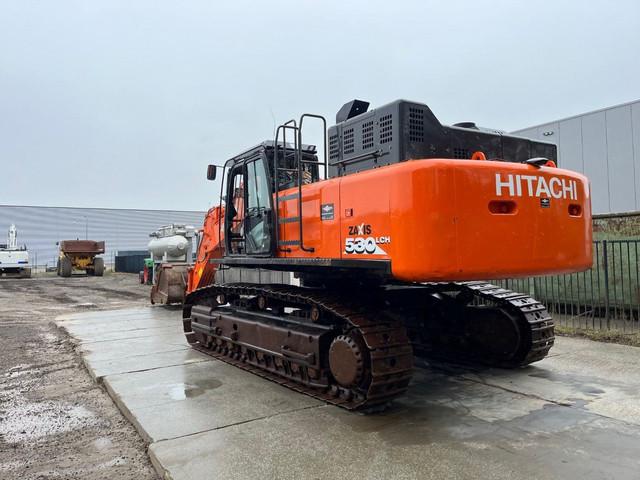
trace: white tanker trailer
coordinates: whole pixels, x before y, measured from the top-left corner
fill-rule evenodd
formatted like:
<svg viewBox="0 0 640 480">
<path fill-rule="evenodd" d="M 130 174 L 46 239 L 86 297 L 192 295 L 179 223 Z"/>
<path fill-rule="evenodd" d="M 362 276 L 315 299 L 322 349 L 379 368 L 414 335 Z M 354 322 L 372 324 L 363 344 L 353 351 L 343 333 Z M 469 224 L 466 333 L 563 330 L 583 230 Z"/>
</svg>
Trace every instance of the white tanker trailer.
<svg viewBox="0 0 640 480">
<path fill-rule="evenodd" d="M 174 303 L 182 303 L 186 289 L 188 269 L 193 263 L 194 239 L 196 235 L 196 230 L 193 226 L 172 224 L 160 228 L 156 231 L 150 234 L 151 239 L 147 245 L 153 261 L 153 285 L 151 291 L 151 303 L 169 304 Z"/>
<path fill-rule="evenodd" d="M 191 240 L 181 235 L 173 235 L 173 236 L 158 238 L 152 238 L 148 244 L 148 249 L 155 261 L 156 257 L 160 261 L 187 261 L 188 254 L 191 249 Z"/>
</svg>

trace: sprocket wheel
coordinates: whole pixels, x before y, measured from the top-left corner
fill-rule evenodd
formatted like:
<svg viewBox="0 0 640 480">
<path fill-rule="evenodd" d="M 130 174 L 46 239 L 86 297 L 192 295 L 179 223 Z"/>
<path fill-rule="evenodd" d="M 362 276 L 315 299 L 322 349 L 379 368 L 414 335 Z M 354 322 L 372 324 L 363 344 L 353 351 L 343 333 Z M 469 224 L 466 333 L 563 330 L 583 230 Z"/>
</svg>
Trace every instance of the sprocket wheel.
<svg viewBox="0 0 640 480">
<path fill-rule="evenodd" d="M 349 335 L 339 335 L 332 341 L 329 351 L 329 364 L 331 372 L 337 383 L 346 388 L 353 387 L 359 385 L 362 380 L 364 372 L 364 359 L 362 349 L 356 340 Z"/>
</svg>

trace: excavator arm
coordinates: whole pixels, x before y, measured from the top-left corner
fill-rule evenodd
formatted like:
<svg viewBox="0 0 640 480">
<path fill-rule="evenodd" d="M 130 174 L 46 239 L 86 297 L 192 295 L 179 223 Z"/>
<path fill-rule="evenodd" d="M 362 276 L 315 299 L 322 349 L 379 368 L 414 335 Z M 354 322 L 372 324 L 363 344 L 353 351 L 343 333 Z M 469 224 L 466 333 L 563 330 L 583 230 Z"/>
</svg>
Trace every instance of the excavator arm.
<svg viewBox="0 0 640 480">
<path fill-rule="evenodd" d="M 200 240 L 194 265 L 189 270 L 188 276 L 187 295 L 200 287 L 214 283 L 216 272 L 218 268 L 218 264 L 211 260 L 223 257 L 224 247 L 224 229 L 222 223 L 224 220 L 224 207 L 220 206 L 215 206 L 208 211 L 202 228 L 200 234 Z"/>
</svg>

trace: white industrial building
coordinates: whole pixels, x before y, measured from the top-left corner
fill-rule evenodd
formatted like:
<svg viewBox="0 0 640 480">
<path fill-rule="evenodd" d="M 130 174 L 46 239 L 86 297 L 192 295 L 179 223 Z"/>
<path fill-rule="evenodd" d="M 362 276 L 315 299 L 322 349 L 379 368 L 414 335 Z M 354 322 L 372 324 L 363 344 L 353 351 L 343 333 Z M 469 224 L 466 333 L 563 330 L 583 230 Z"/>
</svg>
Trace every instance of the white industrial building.
<svg viewBox="0 0 640 480">
<path fill-rule="evenodd" d="M 161 226 L 173 223 L 193 225 L 197 228 L 202 226 L 206 212 L 202 211 L 147 210 L 28 206 L 0 205 L 0 243 L 4 243 L 4 239 L 11 223 L 15 224 L 18 231 L 18 245 L 26 244 L 29 250 L 32 265 L 38 264 L 39 270 L 56 264 L 58 248 L 55 242 L 68 239 L 81 239 L 104 240 L 106 249 L 104 256 L 106 264 L 112 264 L 117 251 L 130 250 L 146 250 L 149 239 L 149 234 Z"/>
<path fill-rule="evenodd" d="M 591 180 L 592 204 L 594 214 L 640 211 L 640 100 L 635 101 L 542 124 L 513 132 L 519 135 L 554 143 L 558 146 L 558 166 L 584 173 Z"/>
</svg>

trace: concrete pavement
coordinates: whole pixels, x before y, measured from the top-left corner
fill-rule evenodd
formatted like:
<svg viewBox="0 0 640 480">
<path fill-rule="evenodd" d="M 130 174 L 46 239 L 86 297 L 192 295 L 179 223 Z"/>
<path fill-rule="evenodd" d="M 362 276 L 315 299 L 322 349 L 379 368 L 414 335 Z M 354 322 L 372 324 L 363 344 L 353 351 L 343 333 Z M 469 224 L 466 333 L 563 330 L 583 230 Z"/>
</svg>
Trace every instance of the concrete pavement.
<svg viewBox="0 0 640 480">
<path fill-rule="evenodd" d="M 318 479 L 323 478 L 461 478 L 529 479 L 533 478 L 640 479 L 640 349 L 560 337 L 550 357 L 528 368 L 514 371 L 464 368 L 441 364 L 419 366 L 408 394 L 382 414 L 368 415 L 348 412 L 307 397 L 189 349 L 181 332 L 180 310 L 141 308 L 102 312 L 88 312 L 60 317 L 55 322 L 78 340 L 88 370 L 100 382 L 147 442 L 154 467 L 167 479 L 238 478 Z"/>
</svg>

